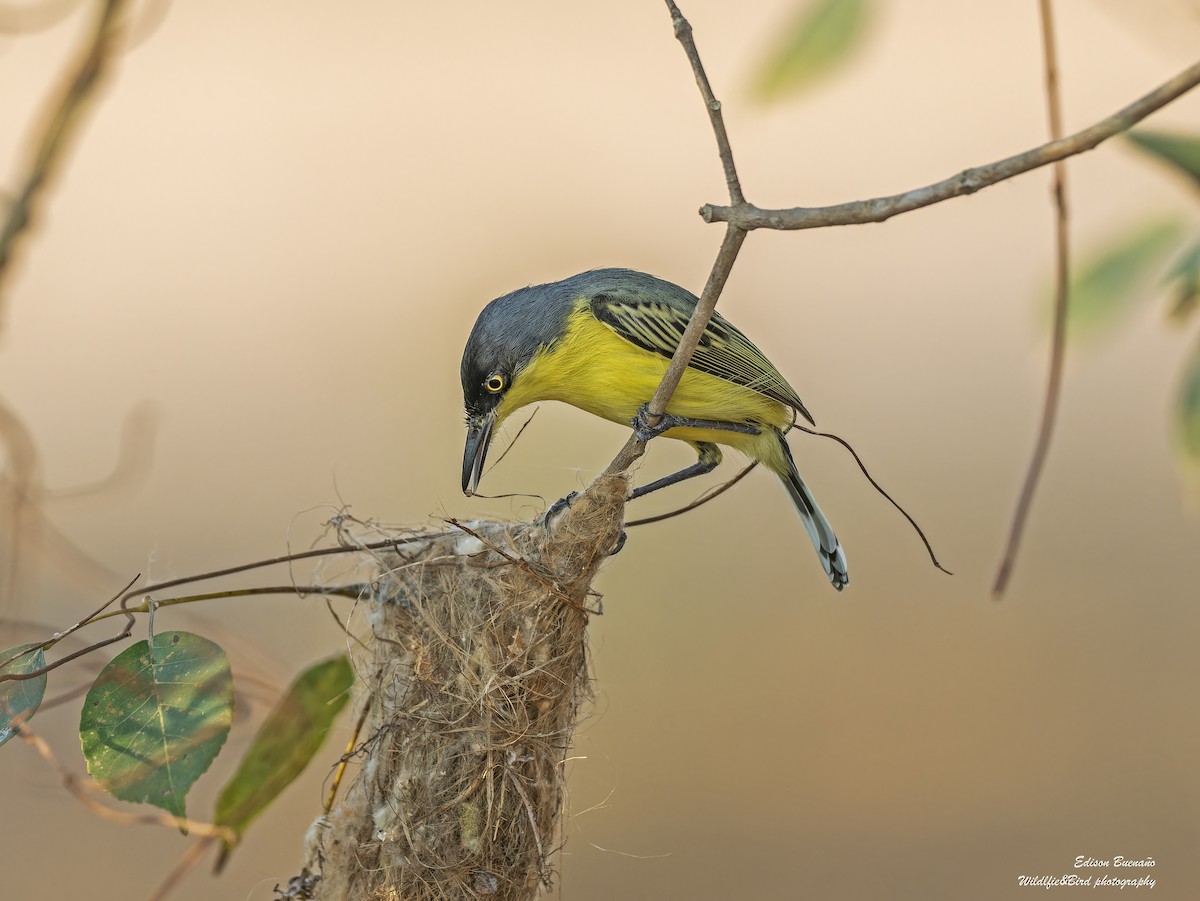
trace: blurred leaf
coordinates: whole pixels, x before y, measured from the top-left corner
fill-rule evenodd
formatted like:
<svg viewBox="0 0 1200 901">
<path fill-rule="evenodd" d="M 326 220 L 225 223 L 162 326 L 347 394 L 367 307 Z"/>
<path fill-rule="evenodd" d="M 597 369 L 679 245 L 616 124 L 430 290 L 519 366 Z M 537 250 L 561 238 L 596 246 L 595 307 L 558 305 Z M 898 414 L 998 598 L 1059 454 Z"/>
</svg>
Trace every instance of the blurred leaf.
<svg viewBox="0 0 1200 901">
<path fill-rule="evenodd" d="M 1152 274 L 1178 240 L 1182 227 L 1175 219 L 1155 221 L 1125 235 L 1114 243 L 1103 248 L 1073 274 L 1069 288 L 1069 323 L 1072 337 L 1091 336 L 1112 325 L 1118 317 L 1138 300 L 1138 289 Z"/>
<path fill-rule="evenodd" d="M 752 90 L 756 98 L 765 102 L 778 100 L 808 86 L 836 69 L 860 45 L 872 10 L 870 0 L 816 0 L 802 4 L 790 24 L 783 28 L 778 42 L 759 67 L 754 79 Z"/>
<path fill-rule="evenodd" d="M 1176 282 L 1175 291 L 1175 302 L 1169 314 L 1172 319 L 1181 321 L 1191 314 L 1200 299 L 1200 240 L 1178 259 L 1166 277 L 1168 282 Z"/>
<path fill-rule="evenodd" d="M 1127 133 L 1126 137 L 1135 147 L 1168 164 L 1191 179 L 1200 188 L 1200 137 L 1139 129 Z"/>
<path fill-rule="evenodd" d="M 119 799 L 153 804 L 180 818 L 185 814 L 185 795 L 197 778 L 206 771 L 225 741 L 232 722 L 233 698 L 231 673 L 225 653 L 218 645 L 200 636 L 179 631 L 156 634 L 151 642 L 141 640 L 120 654 L 103 669 L 85 698 L 80 724 L 81 742 L 89 773 L 108 792 Z"/>
<path fill-rule="evenodd" d="M 1176 406 L 1176 433 L 1180 451 L 1187 462 L 1193 465 L 1200 464 L 1200 345 L 1196 345 L 1185 367 L 1178 394 Z"/>
<path fill-rule="evenodd" d="M 355 678 L 349 659 L 343 654 L 311 666 L 301 674 L 263 724 L 235 773 L 222 790 L 216 806 L 216 824 L 231 827 L 240 838 L 251 821 L 267 807 L 304 769 L 320 747 L 334 719 L 347 702 Z M 232 846 L 226 844 L 217 863 L 218 869 L 223 866 Z"/>
<path fill-rule="evenodd" d="M 43 698 L 47 681 L 46 674 L 31 679 L 18 681 L 0 682 L 0 745 L 6 743 L 17 731 L 21 724 L 29 720 L 37 710 Z M 24 654 L 8 664 L 0 666 L 0 674 L 20 674 L 32 672 L 45 666 L 45 657 L 40 645 L 35 643 L 22 645 L 0 650 L 0 662 Z"/>
</svg>

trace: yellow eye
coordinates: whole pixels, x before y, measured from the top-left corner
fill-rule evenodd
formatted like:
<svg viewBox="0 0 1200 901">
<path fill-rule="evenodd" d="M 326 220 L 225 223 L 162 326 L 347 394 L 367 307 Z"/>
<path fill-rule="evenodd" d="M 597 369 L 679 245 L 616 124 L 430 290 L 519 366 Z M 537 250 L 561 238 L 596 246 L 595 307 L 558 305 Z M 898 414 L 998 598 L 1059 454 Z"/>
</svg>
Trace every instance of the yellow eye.
<svg viewBox="0 0 1200 901">
<path fill-rule="evenodd" d="M 486 389 L 492 393 L 498 393 L 504 389 L 505 383 L 503 376 L 498 373 L 493 373 L 485 383 Z"/>
</svg>

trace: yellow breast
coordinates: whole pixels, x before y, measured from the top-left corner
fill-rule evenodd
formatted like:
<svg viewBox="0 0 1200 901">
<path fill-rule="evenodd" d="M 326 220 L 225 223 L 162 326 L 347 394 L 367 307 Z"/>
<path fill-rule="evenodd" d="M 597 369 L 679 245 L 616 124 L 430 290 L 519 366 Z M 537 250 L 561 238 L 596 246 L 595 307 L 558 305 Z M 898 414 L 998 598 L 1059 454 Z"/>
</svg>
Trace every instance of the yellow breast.
<svg viewBox="0 0 1200 901">
<path fill-rule="evenodd" d="M 559 400 L 626 427 L 642 405 L 651 399 L 668 366 L 668 359 L 630 343 L 593 317 L 584 301 L 570 317 L 566 334 L 551 347 L 542 349 L 512 380 L 512 385 L 497 409 L 500 420 L 529 403 L 545 400 Z M 792 421 L 787 406 L 740 385 L 689 367 L 666 408 L 669 413 L 686 418 L 757 424 L 783 429 Z M 708 442 L 730 446 L 780 472 L 787 470 L 776 440 L 769 430 L 759 435 L 704 429 L 674 428 L 664 436 L 691 442 Z"/>
</svg>

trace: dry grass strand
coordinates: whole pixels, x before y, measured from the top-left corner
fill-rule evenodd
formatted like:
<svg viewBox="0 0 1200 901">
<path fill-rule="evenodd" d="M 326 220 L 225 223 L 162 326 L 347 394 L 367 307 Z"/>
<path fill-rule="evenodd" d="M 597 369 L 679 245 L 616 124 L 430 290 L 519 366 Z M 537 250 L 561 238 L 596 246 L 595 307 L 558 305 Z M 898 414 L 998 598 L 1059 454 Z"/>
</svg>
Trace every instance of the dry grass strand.
<svg viewBox="0 0 1200 901">
<path fill-rule="evenodd" d="M 624 473 L 603 476 L 548 524 L 473 523 L 453 533 L 412 539 L 394 553 L 380 553 L 375 595 L 368 600 L 373 637 L 357 663 L 370 706 L 364 729 L 366 758 L 345 797 L 311 833 L 305 870 L 322 875 L 312 897 L 323 899 L 528 899 L 552 883 L 552 858 L 561 844 L 560 819 L 565 793 L 563 767 L 583 705 L 591 696 L 586 637 L 592 580 L 619 537 L 629 484 Z"/>
</svg>

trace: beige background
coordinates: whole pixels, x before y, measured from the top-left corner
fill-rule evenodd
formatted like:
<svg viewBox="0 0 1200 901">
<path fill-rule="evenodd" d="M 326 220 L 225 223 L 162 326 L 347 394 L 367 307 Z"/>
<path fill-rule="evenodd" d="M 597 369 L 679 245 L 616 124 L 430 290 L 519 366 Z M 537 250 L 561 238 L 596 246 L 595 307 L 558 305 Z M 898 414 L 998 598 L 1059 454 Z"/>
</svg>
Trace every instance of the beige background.
<svg viewBox="0 0 1200 901">
<path fill-rule="evenodd" d="M 1170 442 L 1169 409 L 1195 330 L 1170 328 L 1152 291 L 1112 335 L 1072 353 L 1057 440 L 1009 597 L 995 604 L 988 591 L 1037 421 L 1047 349 L 1041 303 L 1052 265 L 1048 175 L 1039 173 L 876 227 L 751 236 L 720 305 L 787 373 L 822 426 L 846 436 L 927 531 L 954 578 L 935 572 L 915 536 L 835 445 L 797 436 L 796 457 L 847 548 L 854 584 L 840 597 L 827 586 L 782 490 L 762 473 L 696 514 L 637 531 L 600 577 L 606 613 L 592 625 L 598 700 L 577 744 L 560 895 L 573 901 L 618 898 L 1021 898 L 1017 876 L 1068 873 L 1076 855 L 1155 857 L 1156 899 L 1198 897 L 1197 526 Z M 694 215 L 701 202 L 723 200 L 723 184 L 705 114 L 661 3 L 334 4 L 205 2 L 173 4 L 159 27 L 126 56 L 60 179 L 9 287 L 0 350 L 0 391 L 34 436 L 44 485 L 58 489 L 100 478 L 114 459 L 123 416 L 147 400 L 159 412 L 153 463 L 138 481 L 94 498 L 46 500 L 41 530 L 29 525 L 10 614 L 40 622 L 6 638 L 23 641 L 68 624 L 134 575 L 165 579 L 310 546 L 340 503 L 361 517 L 421 524 L 443 516 L 534 515 L 541 502 L 464 499 L 459 489 L 462 430 L 457 358 L 478 308 L 508 289 L 602 265 L 636 266 L 699 289 L 721 236 Z M 748 196 L 762 205 L 825 204 L 907 189 L 1034 145 L 1046 137 L 1035 4 L 935 1 L 888 4 L 857 64 L 811 97 L 763 110 L 746 99 L 750 71 L 793 4 L 689 1 L 685 6 L 725 111 Z M 170 829 L 115 827 L 84 811 L 25 745 L 0 749 L 0 846 L 6 898 L 144 898 L 187 845 Z M 1194 60 L 1200 17 L 1188 2 L 1144 4 L 1142 15 L 1077 0 L 1059 3 L 1067 128 L 1077 129 L 1115 110 Z M 161 618 L 227 644 L 249 701 L 227 751 L 189 799 L 201 819 L 268 702 L 302 665 L 343 643 L 318 599 L 219 602 Z M 1073 232 L 1082 250 L 1164 211 L 1195 219 L 1195 202 L 1180 186 L 1115 144 L 1071 162 Z M 620 429 L 550 404 L 483 488 L 556 497 L 589 481 L 625 440 Z M 303 832 L 319 807 L 325 768 L 317 765 L 255 827 L 220 881 L 199 871 L 173 897 L 262 899 L 297 869 Z M 88 22 L 79 11 L 56 29 L 0 41 L 0 168 L 11 185 L 34 112 Z M 44 713 L 33 724 L 77 771 L 77 702 Z M 643 479 L 688 461 L 687 448 L 653 446 Z M 1200 96 L 1158 115 L 1155 126 L 1195 129 Z M 638 505 L 658 511 L 694 496 L 687 488 Z M 82 683 L 83 666 L 54 677 L 52 694 Z M 67 552 L 55 529 L 103 567 Z"/>
</svg>

